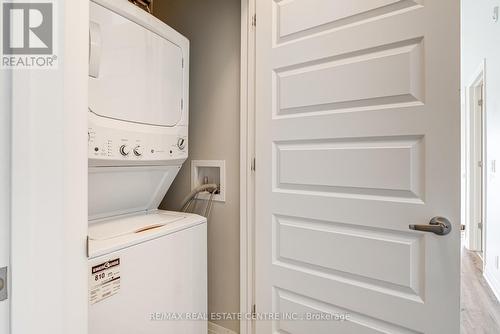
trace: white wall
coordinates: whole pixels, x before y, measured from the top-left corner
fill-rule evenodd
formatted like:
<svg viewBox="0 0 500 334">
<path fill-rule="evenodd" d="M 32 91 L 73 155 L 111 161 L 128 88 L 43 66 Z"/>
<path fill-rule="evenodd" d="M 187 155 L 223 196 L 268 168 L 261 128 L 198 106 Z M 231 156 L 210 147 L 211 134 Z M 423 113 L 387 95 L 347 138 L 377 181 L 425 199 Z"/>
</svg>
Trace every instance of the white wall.
<svg viewBox="0 0 500 334">
<path fill-rule="evenodd" d="M 486 98 L 487 166 L 487 196 L 486 204 L 487 208 L 486 217 L 486 275 L 490 283 L 496 288 L 496 292 L 500 294 L 500 270 L 496 266 L 496 257 L 500 256 L 500 174 L 500 164 L 500 42 L 500 23 L 494 23 L 492 19 L 494 6 L 500 6 L 500 0 L 462 0 L 462 108 L 465 104 L 465 87 L 471 79 L 483 60 L 486 59 Z M 497 160 L 497 174 L 492 173 L 491 165 L 493 160 Z"/>
<path fill-rule="evenodd" d="M 88 1 L 65 0 L 57 2 L 57 11 L 54 15 L 58 23 L 57 36 L 59 67 L 53 70 L 14 70 L 12 98 L 12 139 L 11 274 L 11 325 L 13 334 L 87 334 L 88 284 L 86 250 L 87 220 L 87 112 L 88 100 L 87 91 L 88 69 Z"/>
<path fill-rule="evenodd" d="M 10 130 L 11 126 L 11 107 L 10 103 L 11 89 L 11 71 L 0 70 L 0 152 L 2 152 L 4 158 L 0 159 L 0 267 L 10 266 L 10 174 L 10 148 L 11 144 L 10 140 L 11 136 Z M 10 327 L 9 300 L 0 302 L 0 333 L 9 333 Z"/>
<path fill-rule="evenodd" d="M 239 312 L 239 186 L 240 182 L 239 173 L 239 125 L 240 103 L 239 97 L 240 73 L 240 0 L 162 0 L 155 2 L 154 9 L 155 15 L 189 38 L 191 43 L 190 94 L 189 159 L 184 165 L 164 200 L 162 207 L 169 209 L 178 209 L 183 197 L 190 192 L 190 159 L 226 160 L 226 203 L 215 203 L 208 225 L 208 250 L 209 312 Z M 219 324 L 239 333 L 239 323 L 235 321 L 224 321 Z"/>
</svg>

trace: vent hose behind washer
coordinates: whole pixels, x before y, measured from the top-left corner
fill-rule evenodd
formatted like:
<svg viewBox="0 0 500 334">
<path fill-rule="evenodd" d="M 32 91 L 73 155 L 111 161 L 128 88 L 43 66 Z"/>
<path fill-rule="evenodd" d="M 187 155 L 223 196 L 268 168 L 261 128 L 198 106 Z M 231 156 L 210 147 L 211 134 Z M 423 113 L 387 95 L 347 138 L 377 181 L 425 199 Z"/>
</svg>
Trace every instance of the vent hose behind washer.
<svg viewBox="0 0 500 334">
<path fill-rule="evenodd" d="M 204 192 L 210 193 L 210 196 L 208 200 L 207 206 L 205 210 L 204 216 L 208 219 L 210 215 L 213 203 L 213 198 L 214 194 L 218 192 L 219 188 L 217 184 L 204 184 L 197 187 L 190 192 L 185 198 L 182 202 L 180 212 L 189 212 L 192 203 L 194 203 L 198 194 Z"/>
</svg>

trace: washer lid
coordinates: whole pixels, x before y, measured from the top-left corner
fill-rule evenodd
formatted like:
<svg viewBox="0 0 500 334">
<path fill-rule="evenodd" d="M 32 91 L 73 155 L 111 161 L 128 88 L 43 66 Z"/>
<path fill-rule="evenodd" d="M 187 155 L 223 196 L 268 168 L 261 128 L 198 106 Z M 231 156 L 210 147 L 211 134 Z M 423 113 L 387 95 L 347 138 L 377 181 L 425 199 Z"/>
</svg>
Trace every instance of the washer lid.
<svg viewBox="0 0 500 334">
<path fill-rule="evenodd" d="M 138 234 L 151 231 L 165 226 L 174 222 L 179 221 L 187 217 L 187 214 L 163 211 L 155 211 L 154 213 L 133 215 L 112 219 L 107 219 L 89 226 L 89 240 L 102 241 L 124 236 Z"/>
<path fill-rule="evenodd" d="M 161 126 L 174 126 L 181 120 L 183 105 L 183 51 L 181 47 L 165 37 L 169 34 L 175 33 L 167 26 L 163 24 L 165 32 L 163 37 L 141 25 L 141 17 L 136 17 L 135 22 L 91 1 L 90 6 L 90 40 L 89 107 L 92 112 L 100 116 L 126 121 Z"/>
<path fill-rule="evenodd" d="M 89 258 L 93 258 L 136 245 L 175 233 L 193 228 L 206 223 L 206 218 L 195 214 L 157 210 L 157 211 L 104 219 L 89 225 L 88 248 L 88 254 Z"/>
<path fill-rule="evenodd" d="M 125 167 L 89 167 L 88 205 L 89 225 L 100 219 L 140 212 L 152 211 L 157 209 L 170 186 L 181 167 L 179 164 L 172 166 L 147 166 Z"/>
</svg>

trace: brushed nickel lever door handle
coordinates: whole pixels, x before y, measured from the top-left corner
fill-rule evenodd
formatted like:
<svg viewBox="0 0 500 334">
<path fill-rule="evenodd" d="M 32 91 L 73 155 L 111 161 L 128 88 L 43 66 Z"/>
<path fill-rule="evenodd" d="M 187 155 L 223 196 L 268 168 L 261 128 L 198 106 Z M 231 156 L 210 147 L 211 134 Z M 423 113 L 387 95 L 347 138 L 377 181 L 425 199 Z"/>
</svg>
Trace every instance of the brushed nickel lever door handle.
<svg viewBox="0 0 500 334">
<path fill-rule="evenodd" d="M 431 232 L 442 236 L 446 235 L 450 233 L 452 229 L 452 226 L 450 222 L 447 218 L 441 217 L 436 217 L 432 218 L 428 225 L 416 225 L 412 224 L 408 226 L 412 230 L 422 231 L 427 232 Z"/>
</svg>

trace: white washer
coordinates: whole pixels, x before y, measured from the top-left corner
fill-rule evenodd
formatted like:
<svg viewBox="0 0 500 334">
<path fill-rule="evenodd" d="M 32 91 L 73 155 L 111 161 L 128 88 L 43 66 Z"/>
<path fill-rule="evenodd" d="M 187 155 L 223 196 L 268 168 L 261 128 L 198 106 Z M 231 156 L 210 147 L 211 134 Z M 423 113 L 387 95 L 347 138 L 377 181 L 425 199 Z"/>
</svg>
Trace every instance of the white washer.
<svg viewBox="0 0 500 334">
<path fill-rule="evenodd" d="M 89 334 L 115 333 L 128 334 L 207 333 L 207 323 L 205 319 L 207 303 L 207 260 L 205 255 L 207 250 L 205 218 L 196 215 L 162 211 L 156 213 L 132 215 L 115 219 L 107 219 L 92 225 L 89 232 Z"/>
<path fill-rule="evenodd" d="M 125 0 L 91 0 L 90 5 L 89 94 L 89 121 L 88 144 L 89 168 L 89 231 L 88 244 L 89 266 L 89 334 L 108 334 L 207 333 L 207 234 L 206 219 L 197 215 L 162 211 L 157 208 L 188 155 L 188 118 L 189 40 L 162 22 Z"/>
</svg>

